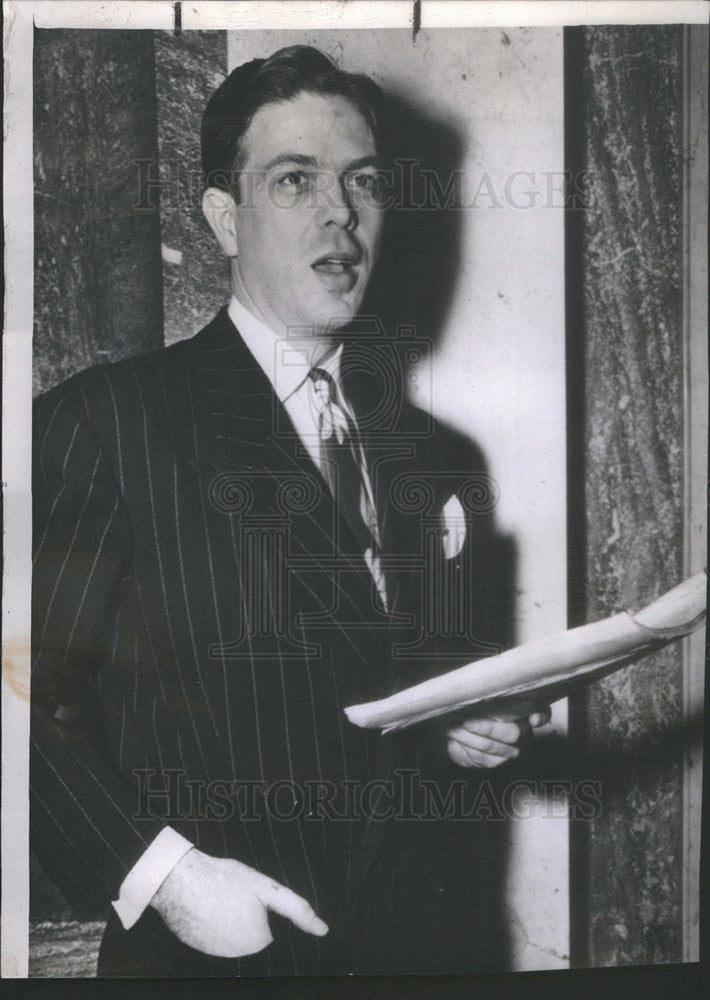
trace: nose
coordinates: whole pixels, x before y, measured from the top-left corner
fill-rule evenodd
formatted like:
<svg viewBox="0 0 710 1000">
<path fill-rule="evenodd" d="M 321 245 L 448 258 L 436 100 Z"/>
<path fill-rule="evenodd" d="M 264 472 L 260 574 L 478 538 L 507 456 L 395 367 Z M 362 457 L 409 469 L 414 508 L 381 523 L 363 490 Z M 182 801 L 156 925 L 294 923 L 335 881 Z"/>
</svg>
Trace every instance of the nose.
<svg viewBox="0 0 710 1000">
<path fill-rule="evenodd" d="M 358 220 L 357 214 L 354 209 L 344 182 L 341 178 L 335 178 L 333 183 L 329 184 L 323 192 L 321 204 L 319 208 L 321 226 L 332 226 L 352 230 L 356 228 Z"/>
</svg>

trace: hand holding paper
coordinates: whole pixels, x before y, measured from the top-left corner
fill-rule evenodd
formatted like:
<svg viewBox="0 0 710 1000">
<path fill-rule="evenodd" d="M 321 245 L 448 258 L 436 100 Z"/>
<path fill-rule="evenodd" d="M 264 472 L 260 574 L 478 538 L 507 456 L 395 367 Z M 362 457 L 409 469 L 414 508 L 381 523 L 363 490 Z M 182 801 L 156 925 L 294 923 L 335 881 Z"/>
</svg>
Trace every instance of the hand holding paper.
<svg viewBox="0 0 710 1000">
<path fill-rule="evenodd" d="M 350 721 L 361 727 L 394 730 L 468 706 L 475 709 L 472 715 L 492 717 L 511 713 L 520 700 L 553 701 L 675 640 L 689 634 L 701 625 L 705 617 L 707 579 L 705 571 L 690 578 L 637 613 L 623 612 L 607 619 L 528 643 L 492 657 L 472 663 L 378 701 L 344 709 Z"/>
<path fill-rule="evenodd" d="M 510 717 L 485 718 L 475 717 L 464 719 L 446 732 L 448 756 L 459 766 L 467 768 L 494 768 L 518 756 L 520 752 L 519 743 L 531 729 L 545 724 L 550 718 L 549 710 L 530 713 L 521 710 L 521 714 Z"/>
</svg>

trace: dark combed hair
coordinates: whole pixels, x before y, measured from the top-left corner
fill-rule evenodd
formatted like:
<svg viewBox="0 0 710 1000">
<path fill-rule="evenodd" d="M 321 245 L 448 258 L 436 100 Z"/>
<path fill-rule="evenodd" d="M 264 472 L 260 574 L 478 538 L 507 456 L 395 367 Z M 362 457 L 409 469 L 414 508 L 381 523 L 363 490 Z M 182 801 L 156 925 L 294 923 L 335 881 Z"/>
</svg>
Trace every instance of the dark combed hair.
<svg viewBox="0 0 710 1000">
<path fill-rule="evenodd" d="M 341 69 L 324 53 L 314 47 L 298 45 L 280 49 L 266 59 L 254 59 L 236 68 L 217 89 L 210 99 L 203 115 L 201 133 L 202 166 L 205 185 L 221 188 L 237 196 L 237 176 L 244 163 L 242 139 L 257 111 L 266 104 L 294 99 L 301 92 L 342 97 L 350 101 L 376 135 L 384 100 L 383 92 L 367 75 L 350 73 Z"/>
</svg>

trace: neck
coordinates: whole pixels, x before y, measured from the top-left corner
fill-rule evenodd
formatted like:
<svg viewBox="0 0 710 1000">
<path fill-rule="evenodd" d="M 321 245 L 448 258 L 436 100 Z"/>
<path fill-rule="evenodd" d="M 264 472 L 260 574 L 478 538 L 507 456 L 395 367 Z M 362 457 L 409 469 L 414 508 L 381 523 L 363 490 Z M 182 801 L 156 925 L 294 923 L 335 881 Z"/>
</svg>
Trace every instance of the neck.
<svg viewBox="0 0 710 1000">
<path fill-rule="evenodd" d="M 339 346 L 340 340 L 337 336 L 332 334 L 319 336 L 316 334 L 310 337 L 305 335 L 295 338 L 289 335 L 289 326 L 272 317 L 267 316 L 254 299 L 248 290 L 240 272 L 237 258 L 232 258 L 231 279 L 232 292 L 244 308 L 271 330 L 280 338 L 292 341 L 293 347 L 304 355 L 312 367 L 321 364 Z"/>
</svg>

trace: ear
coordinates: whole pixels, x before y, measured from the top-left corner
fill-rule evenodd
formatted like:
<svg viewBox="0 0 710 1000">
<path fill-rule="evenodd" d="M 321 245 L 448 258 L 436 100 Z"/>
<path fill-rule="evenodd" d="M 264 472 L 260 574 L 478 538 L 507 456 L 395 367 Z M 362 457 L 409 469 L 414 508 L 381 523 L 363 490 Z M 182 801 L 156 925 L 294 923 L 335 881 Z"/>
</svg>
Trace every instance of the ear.
<svg viewBox="0 0 710 1000">
<path fill-rule="evenodd" d="M 238 256 L 238 245 L 236 229 L 236 204 L 232 195 L 218 188 L 210 187 L 204 193 L 202 201 L 203 213 L 225 254 L 230 258 Z"/>
</svg>

